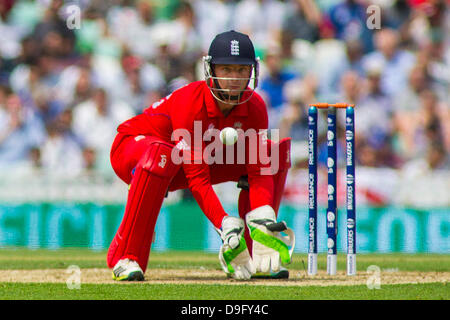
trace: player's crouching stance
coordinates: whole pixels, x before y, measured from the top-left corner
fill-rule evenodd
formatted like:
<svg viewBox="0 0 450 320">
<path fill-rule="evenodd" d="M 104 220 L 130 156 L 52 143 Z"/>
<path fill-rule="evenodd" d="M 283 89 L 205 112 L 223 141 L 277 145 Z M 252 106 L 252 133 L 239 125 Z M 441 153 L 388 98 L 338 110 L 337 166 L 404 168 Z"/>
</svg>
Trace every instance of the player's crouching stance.
<svg viewBox="0 0 450 320">
<path fill-rule="evenodd" d="M 268 120 L 266 107 L 260 96 L 254 92 L 258 79 L 258 64 L 252 43 L 246 35 L 233 31 L 216 35 L 204 60 L 206 81 L 197 81 L 175 91 L 160 101 L 145 109 L 143 113 L 121 124 L 111 150 L 111 164 L 117 175 L 130 186 L 123 220 L 108 250 L 107 263 L 113 270 L 113 280 L 142 281 L 146 270 L 156 221 L 165 196 L 167 192 L 189 188 L 203 212 L 219 233 L 223 242 L 219 255 L 222 268 L 232 278 L 246 280 L 259 274 L 288 277 L 288 273 L 280 266 L 290 262 L 295 243 L 293 232 L 283 222 L 277 223 L 276 219 L 290 163 L 290 138 L 274 143 L 267 139 Z M 251 142 L 244 139 L 245 161 L 224 164 L 220 162 L 206 163 L 204 152 L 215 140 L 205 139 L 212 129 L 221 130 L 227 126 L 247 132 L 252 130 L 259 133 L 257 141 Z M 238 203 L 239 217 L 230 216 L 224 210 L 211 185 L 234 180 L 241 189 Z M 249 161 L 249 155 L 256 150 L 265 150 L 271 161 Z M 226 159 L 230 148 L 237 152 L 239 141 L 233 146 L 220 145 L 214 155 L 222 153 Z M 199 133 L 198 122 L 200 125 L 202 141 L 193 141 Z M 180 156 L 183 161 L 174 161 L 174 154 Z"/>
</svg>

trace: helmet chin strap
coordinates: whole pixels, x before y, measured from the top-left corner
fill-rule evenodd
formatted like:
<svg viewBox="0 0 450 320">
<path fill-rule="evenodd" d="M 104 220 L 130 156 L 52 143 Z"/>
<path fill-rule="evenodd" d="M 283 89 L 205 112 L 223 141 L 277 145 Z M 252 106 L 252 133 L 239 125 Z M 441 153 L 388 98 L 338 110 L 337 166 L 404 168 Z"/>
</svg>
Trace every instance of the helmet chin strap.
<svg viewBox="0 0 450 320">
<path fill-rule="evenodd" d="M 238 103 L 242 97 L 243 93 L 242 91 L 239 95 L 230 95 L 222 90 L 224 90 L 225 89 L 221 89 L 219 86 L 216 91 L 218 95 L 224 103 L 233 104 Z"/>
<path fill-rule="evenodd" d="M 224 93 L 225 89 L 220 88 L 220 85 L 219 88 L 213 89 L 212 90 L 216 92 L 220 99 L 217 99 L 220 101 L 224 103 L 233 105 L 238 104 L 239 104 L 240 100 L 242 97 L 244 92 L 243 91 L 238 95 L 231 95 L 225 92 Z"/>
</svg>

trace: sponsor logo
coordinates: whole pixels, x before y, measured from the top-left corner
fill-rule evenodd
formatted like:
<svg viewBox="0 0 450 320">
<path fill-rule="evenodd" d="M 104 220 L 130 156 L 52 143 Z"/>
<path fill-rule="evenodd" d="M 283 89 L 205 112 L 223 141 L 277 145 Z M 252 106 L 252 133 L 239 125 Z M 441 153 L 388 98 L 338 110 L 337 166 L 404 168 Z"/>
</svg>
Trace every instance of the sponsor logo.
<svg viewBox="0 0 450 320">
<path fill-rule="evenodd" d="M 314 252 L 315 250 L 315 219 L 313 218 L 309 218 L 309 250 L 310 252 Z"/>
<path fill-rule="evenodd" d="M 348 219 L 347 220 L 347 227 L 350 228 L 354 228 L 355 224 L 355 223 L 354 219 L 350 218 Z"/>
<path fill-rule="evenodd" d="M 161 159 L 158 165 L 159 167 L 164 168 L 166 166 L 167 160 L 167 156 L 163 154 L 162 156 L 161 154 Z"/>
<path fill-rule="evenodd" d="M 354 193 L 353 187 L 350 185 L 348 185 L 347 188 L 347 210 L 352 210 L 354 209 L 353 205 Z"/>
<path fill-rule="evenodd" d="M 350 174 L 348 174 L 347 177 L 347 183 L 348 185 L 353 184 L 354 180 L 354 176 Z"/>
<path fill-rule="evenodd" d="M 353 131 L 349 130 L 346 130 L 346 140 L 348 141 L 353 140 L 354 134 L 353 135 Z"/>
<path fill-rule="evenodd" d="M 236 129 L 241 129 L 242 127 L 242 123 L 239 121 L 238 121 L 234 123 L 233 127 Z"/>
<path fill-rule="evenodd" d="M 315 187 L 314 183 L 315 181 L 314 176 L 315 175 L 311 174 L 309 176 L 309 207 L 310 209 L 314 209 L 315 205 L 315 200 L 314 202 L 315 196 Z"/>
<path fill-rule="evenodd" d="M 210 123 L 207 130 L 205 131 L 204 136 L 204 140 L 210 141 L 213 136 L 215 127 L 213 123 Z"/>
<path fill-rule="evenodd" d="M 176 148 L 180 150 L 190 150 L 190 146 L 188 145 L 184 139 L 183 139 L 179 141 L 175 147 Z"/>
<path fill-rule="evenodd" d="M 335 189 L 334 186 L 329 184 L 328 187 L 328 195 L 331 195 L 335 193 Z"/>
<path fill-rule="evenodd" d="M 329 140 L 333 140 L 335 136 L 333 132 L 334 131 L 328 130 L 327 135 L 327 139 Z"/>
<path fill-rule="evenodd" d="M 327 243 L 327 248 L 330 249 L 331 249 L 334 247 L 335 243 L 333 240 L 334 239 L 328 238 Z M 331 252 L 329 250 L 329 254 L 330 253 L 332 253 L 332 249 Z"/>
<path fill-rule="evenodd" d="M 347 238 L 348 252 L 350 253 L 354 253 L 354 231 L 353 229 L 349 229 L 347 233 Z"/>
<path fill-rule="evenodd" d="M 329 157 L 327 160 L 327 167 L 329 168 L 333 168 L 335 164 L 334 160 L 332 159 L 334 158 Z"/>
<path fill-rule="evenodd" d="M 335 220 L 335 214 L 332 212 L 330 210 L 327 214 L 327 220 L 330 222 L 334 222 Z"/>
<path fill-rule="evenodd" d="M 313 130 L 309 130 L 308 138 L 308 142 L 309 162 L 310 165 L 314 165 L 314 160 L 315 162 L 314 155 L 314 134 Z"/>
<path fill-rule="evenodd" d="M 353 157 L 352 146 L 352 142 L 347 142 L 346 146 L 346 162 L 347 166 L 349 166 L 353 165 Z"/>
</svg>

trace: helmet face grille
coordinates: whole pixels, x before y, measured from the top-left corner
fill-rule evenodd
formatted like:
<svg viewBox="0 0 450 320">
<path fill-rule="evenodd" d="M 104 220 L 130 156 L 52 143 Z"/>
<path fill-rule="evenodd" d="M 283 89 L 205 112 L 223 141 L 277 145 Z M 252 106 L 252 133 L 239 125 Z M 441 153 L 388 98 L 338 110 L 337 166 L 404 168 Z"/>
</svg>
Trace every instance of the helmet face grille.
<svg viewBox="0 0 450 320">
<path fill-rule="evenodd" d="M 211 57 L 206 55 L 203 59 L 204 65 L 205 80 L 214 98 L 226 104 L 230 104 L 235 105 L 242 104 L 248 101 L 252 96 L 258 84 L 259 68 L 259 59 L 255 59 L 255 64 L 252 65 L 252 70 L 250 78 L 231 78 L 219 77 L 215 76 L 213 69 L 213 63 L 211 63 Z M 230 93 L 231 90 L 221 88 L 217 80 L 247 80 L 247 87 L 237 96 L 231 96 Z"/>
</svg>

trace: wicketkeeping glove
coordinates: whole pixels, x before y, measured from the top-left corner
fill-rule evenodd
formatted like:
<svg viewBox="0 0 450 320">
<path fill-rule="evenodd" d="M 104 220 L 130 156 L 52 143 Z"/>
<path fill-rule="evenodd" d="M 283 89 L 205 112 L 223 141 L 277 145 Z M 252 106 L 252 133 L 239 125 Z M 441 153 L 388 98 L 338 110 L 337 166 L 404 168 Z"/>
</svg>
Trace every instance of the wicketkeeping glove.
<svg viewBox="0 0 450 320">
<path fill-rule="evenodd" d="M 292 255 L 295 245 L 295 236 L 293 230 L 287 227 L 284 221 L 277 223 L 275 212 L 271 206 L 267 205 L 253 210 L 246 215 L 246 222 L 249 229 L 251 237 L 253 241 L 253 248 L 252 259 L 257 272 L 276 272 L 280 270 L 281 264 L 290 264 Z M 283 231 L 287 236 L 280 235 Z"/>
<path fill-rule="evenodd" d="M 245 280 L 252 278 L 250 276 L 256 272 L 252 262 L 245 240 L 243 236 L 245 225 L 244 220 L 236 217 L 228 216 L 222 220 L 222 230 L 216 229 L 220 235 L 223 242 L 223 244 L 220 249 L 219 258 L 223 271 L 236 279 Z"/>
</svg>

